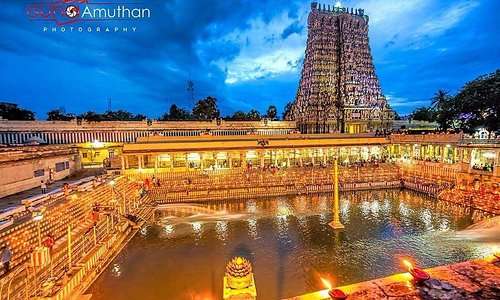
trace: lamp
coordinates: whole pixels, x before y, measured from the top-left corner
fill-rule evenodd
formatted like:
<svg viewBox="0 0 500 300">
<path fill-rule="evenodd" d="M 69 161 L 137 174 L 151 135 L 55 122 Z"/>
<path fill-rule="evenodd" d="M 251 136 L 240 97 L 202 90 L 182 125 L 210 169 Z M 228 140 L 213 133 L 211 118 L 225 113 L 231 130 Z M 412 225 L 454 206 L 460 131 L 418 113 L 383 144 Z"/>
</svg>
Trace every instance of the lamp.
<svg viewBox="0 0 500 300">
<path fill-rule="evenodd" d="M 329 297 L 333 300 L 340 300 L 345 299 L 347 298 L 347 294 L 345 294 L 342 290 L 335 288 L 333 288 L 333 285 L 327 280 L 323 278 L 320 278 L 324 286 L 328 289 L 328 293 Z"/>
<path fill-rule="evenodd" d="M 409 273 L 412 275 L 413 279 L 416 283 L 420 283 L 426 280 L 430 279 L 430 275 L 428 273 L 421 269 L 416 267 L 414 267 L 412 263 L 405 259 L 404 261 L 403 259 L 403 263 L 407 268 Z"/>
</svg>

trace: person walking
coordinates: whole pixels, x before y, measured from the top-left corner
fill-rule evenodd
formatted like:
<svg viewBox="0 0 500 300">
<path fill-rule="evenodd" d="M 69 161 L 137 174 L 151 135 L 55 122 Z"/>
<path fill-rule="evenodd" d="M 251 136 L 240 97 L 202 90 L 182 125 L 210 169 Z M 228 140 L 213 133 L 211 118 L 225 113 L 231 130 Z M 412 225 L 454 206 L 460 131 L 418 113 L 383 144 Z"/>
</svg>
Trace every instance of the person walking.
<svg viewBox="0 0 500 300">
<path fill-rule="evenodd" d="M 10 262 L 12 257 L 12 253 L 8 245 L 6 245 L 1 248 L 1 260 L 5 274 L 9 272 L 10 268 Z"/>
<path fill-rule="evenodd" d="M 47 187 L 46 183 L 42 180 L 40 185 L 42 193 L 45 194 L 46 192 Z"/>
</svg>

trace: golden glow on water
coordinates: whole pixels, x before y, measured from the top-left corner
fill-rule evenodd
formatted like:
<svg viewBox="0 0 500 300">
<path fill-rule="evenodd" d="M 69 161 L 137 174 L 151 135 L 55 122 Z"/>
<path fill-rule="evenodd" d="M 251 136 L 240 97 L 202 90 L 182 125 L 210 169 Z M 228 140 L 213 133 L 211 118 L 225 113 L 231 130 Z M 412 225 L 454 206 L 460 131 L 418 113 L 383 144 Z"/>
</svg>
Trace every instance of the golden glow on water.
<svg viewBox="0 0 500 300">
<path fill-rule="evenodd" d="M 454 231 L 466 228 L 471 222 L 470 213 L 459 207 L 451 207 L 406 191 L 387 191 L 344 193 L 340 195 L 341 222 L 346 226 L 343 231 L 334 231 L 327 225 L 332 219 L 332 195 L 306 195 L 246 201 L 230 201 L 206 204 L 188 204 L 173 206 L 155 214 L 158 225 L 145 227 L 129 243 L 98 279 L 87 293 L 93 294 L 93 300 L 170 299 L 221 299 L 224 270 L 227 260 L 235 256 L 244 256 L 252 262 L 259 299 L 281 299 L 319 290 L 328 297 L 320 276 L 336 286 L 342 286 L 406 271 L 403 259 L 423 268 L 460 261 L 494 253 L 494 249 L 490 246 L 457 237 Z M 398 275 L 402 278 L 412 278 L 407 274 Z"/>
</svg>

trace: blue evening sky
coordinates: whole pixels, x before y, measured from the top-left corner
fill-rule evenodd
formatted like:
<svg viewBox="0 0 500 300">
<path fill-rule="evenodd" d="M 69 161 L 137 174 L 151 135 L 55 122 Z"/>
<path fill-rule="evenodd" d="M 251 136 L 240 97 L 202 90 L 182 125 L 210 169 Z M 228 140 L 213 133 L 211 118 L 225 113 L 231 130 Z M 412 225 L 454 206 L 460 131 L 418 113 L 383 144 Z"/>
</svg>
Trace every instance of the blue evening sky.
<svg viewBox="0 0 500 300">
<path fill-rule="evenodd" d="M 193 80 L 195 100 L 210 95 L 217 97 L 223 116 L 238 110 L 257 109 L 263 113 L 270 104 L 277 105 L 280 115 L 285 104 L 295 98 L 307 36 L 306 23 L 311 1 L 219 0 L 165 0 L 142 1 L 143 6 L 151 9 L 151 19 L 127 22 L 109 21 L 97 24 L 91 22 L 75 25 L 110 27 L 137 27 L 137 32 L 115 33 L 43 32 L 42 27 L 54 28 L 53 23 L 27 20 L 25 9 L 29 1 L 13 0 L 2 0 L 0 14 L 0 101 L 13 102 L 35 111 L 37 118 L 44 119 L 48 110 L 62 106 L 68 112 L 80 113 L 88 110 L 105 111 L 111 98 L 112 109 L 124 109 L 154 117 L 160 116 L 173 103 L 191 109 L 193 102 L 186 90 L 187 79 Z M 454 93 L 467 81 L 500 67 L 500 1 L 492 0 L 353 0 L 341 2 L 344 6 L 364 8 L 370 19 L 370 41 L 376 71 L 380 79 L 383 91 L 392 107 L 402 114 L 410 112 L 418 106 L 427 105 L 436 89 L 444 89 Z M 334 5 L 333 1 L 319 2 Z"/>
</svg>

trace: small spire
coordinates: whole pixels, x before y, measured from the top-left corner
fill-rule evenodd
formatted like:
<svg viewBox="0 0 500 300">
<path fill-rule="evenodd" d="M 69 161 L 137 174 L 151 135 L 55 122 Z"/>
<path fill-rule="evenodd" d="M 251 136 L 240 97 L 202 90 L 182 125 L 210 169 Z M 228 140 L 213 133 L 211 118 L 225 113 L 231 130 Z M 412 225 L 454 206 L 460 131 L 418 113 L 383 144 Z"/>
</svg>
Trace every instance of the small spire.
<svg viewBox="0 0 500 300">
<path fill-rule="evenodd" d="M 341 1 L 336 1 L 335 6 L 335 7 L 339 8 L 342 7 Z"/>
</svg>

